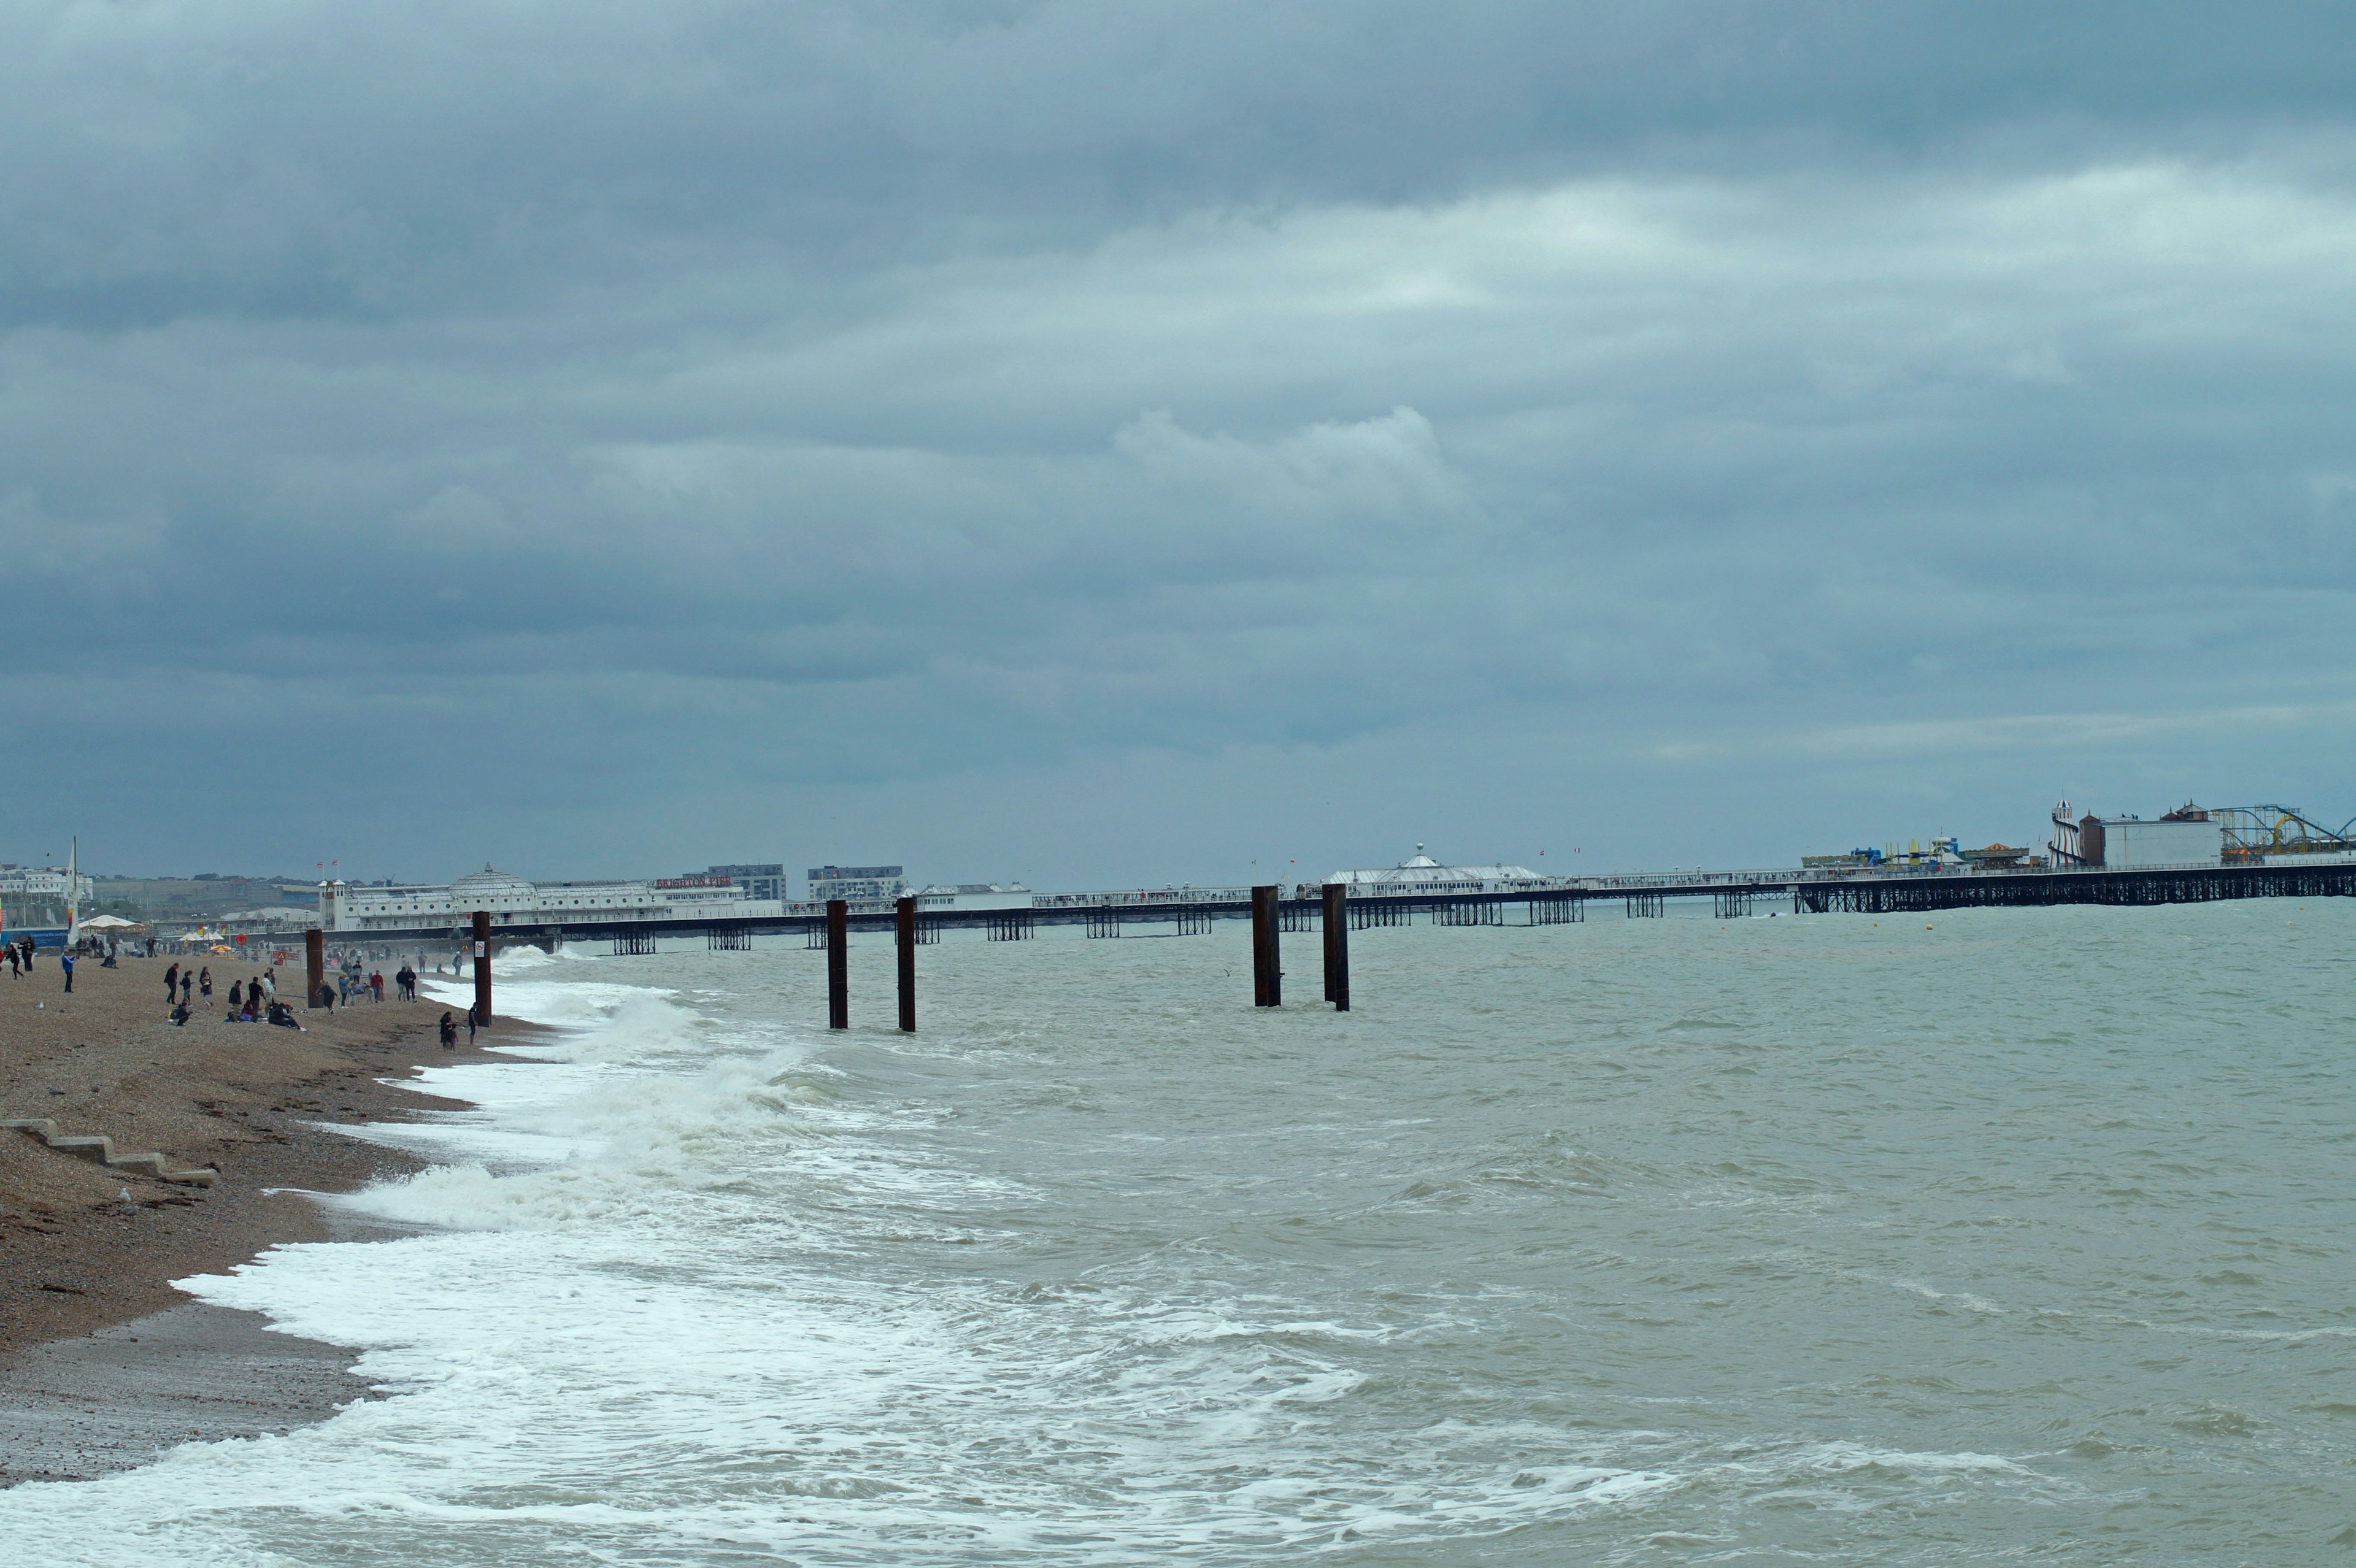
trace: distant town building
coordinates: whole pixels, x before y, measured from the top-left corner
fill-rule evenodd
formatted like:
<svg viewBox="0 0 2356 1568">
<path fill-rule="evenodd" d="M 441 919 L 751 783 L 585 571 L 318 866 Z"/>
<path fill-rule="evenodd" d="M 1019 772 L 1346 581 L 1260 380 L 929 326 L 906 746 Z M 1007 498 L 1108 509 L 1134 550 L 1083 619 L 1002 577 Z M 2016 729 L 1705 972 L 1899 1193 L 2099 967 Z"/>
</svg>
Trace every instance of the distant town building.
<svg viewBox="0 0 2356 1568">
<path fill-rule="evenodd" d="M 524 924 L 680 921 L 779 914 L 782 907 L 775 901 L 750 900 L 730 876 L 709 875 L 645 880 L 600 880 L 535 883 L 487 867 L 449 885 L 383 887 L 327 883 L 321 888 L 321 921 L 327 930 L 352 932 L 459 925 L 477 911 L 489 912 L 495 924 Z"/>
<path fill-rule="evenodd" d="M 715 865 L 708 868 L 708 874 L 730 879 L 737 886 L 744 889 L 748 899 L 784 901 L 787 896 L 786 871 L 782 863 Z"/>
<path fill-rule="evenodd" d="M 830 865 L 808 869 L 806 901 L 816 903 L 838 898 L 854 902 L 897 899 L 908 891 L 902 866 L 839 867 Z"/>
</svg>

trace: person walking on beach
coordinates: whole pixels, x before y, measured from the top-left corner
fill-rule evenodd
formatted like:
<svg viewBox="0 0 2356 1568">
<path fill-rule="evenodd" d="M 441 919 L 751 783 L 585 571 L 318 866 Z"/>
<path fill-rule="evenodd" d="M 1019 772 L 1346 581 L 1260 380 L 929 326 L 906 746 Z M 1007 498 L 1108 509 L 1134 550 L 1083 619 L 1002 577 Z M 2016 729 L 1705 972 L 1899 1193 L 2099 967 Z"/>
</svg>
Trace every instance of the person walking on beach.
<svg viewBox="0 0 2356 1568">
<path fill-rule="evenodd" d="M 438 1027 L 441 1047 L 446 1050 L 455 1050 L 455 1026 L 452 1014 L 445 1010 L 440 1019 Z"/>
<path fill-rule="evenodd" d="M 177 999 L 178 986 L 179 966 L 176 963 L 166 969 L 166 1000 L 168 1005 Z"/>
<path fill-rule="evenodd" d="M 21 972 L 17 947 L 13 940 L 7 943 L 7 955 L 12 978 L 21 978 Z"/>
<path fill-rule="evenodd" d="M 380 1005 L 383 999 L 384 977 L 380 971 L 372 971 L 368 981 L 374 1002 Z"/>
<path fill-rule="evenodd" d="M 477 1027 L 477 1010 L 476 1005 L 470 1004 L 466 1013 L 467 1033 L 467 1041 L 469 1049 L 473 1049 L 475 1042 L 475 1037 Z"/>
<path fill-rule="evenodd" d="M 73 973 L 75 957 L 71 950 L 69 948 L 61 952 L 60 962 L 64 976 L 64 992 L 70 995 L 72 991 Z"/>
<path fill-rule="evenodd" d="M 199 992 L 202 998 L 209 1003 L 212 997 L 213 986 L 209 965 L 201 969 L 198 982 Z M 184 997 L 186 988 L 184 981 Z"/>
</svg>

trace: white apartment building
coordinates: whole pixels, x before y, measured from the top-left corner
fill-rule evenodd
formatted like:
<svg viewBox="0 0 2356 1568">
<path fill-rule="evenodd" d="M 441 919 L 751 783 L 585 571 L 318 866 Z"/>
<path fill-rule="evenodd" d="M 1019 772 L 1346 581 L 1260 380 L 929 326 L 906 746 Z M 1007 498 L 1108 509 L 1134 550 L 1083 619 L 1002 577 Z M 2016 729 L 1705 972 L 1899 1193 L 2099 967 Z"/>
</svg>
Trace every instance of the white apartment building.
<svg viewBox="0 0 2356 1568">
<path fill-rule="evenodd" d="M 68 874 L 63 869 L 0 865 L 0 896 L 45 900 L 62 902 L 68 901 Z M 75 895 L 72 901 L 79 905 L 95 901 L 96 893 L 95 878 L 86 874 L 75 875 Z"/>
<path fill-rule="evenodd" d="M 699 920 L 781 914 L 779 901 L 750 900 L 729 876 L 709 876 L 651 880 L 534 882 L 487 867 L 444 886 L 366 887 L 331 881 L 321 888 L 321 923 L 327 930 L 343 933 L 465 925 L 477 910 L 489 912 L 495 926 Z"/>
</svg>

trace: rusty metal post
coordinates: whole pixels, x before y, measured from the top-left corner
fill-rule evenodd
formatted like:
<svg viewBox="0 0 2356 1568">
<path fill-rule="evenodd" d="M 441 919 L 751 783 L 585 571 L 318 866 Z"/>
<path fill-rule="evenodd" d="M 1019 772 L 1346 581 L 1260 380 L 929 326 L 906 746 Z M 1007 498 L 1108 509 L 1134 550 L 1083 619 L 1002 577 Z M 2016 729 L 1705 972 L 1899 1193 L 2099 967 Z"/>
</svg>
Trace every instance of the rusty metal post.
<svg viewBox="0 0 2356 1568">
<path fill-rule="evenodd" d="M 1324 885 L 1323 919 L 1327 1000 L 1334 1005 L 1336 1011 L 1350 1010 L 1345 885 L 1333 881 Z"/>
<path fill-rule="evenodd" d="M 1255 1005 L 1260 1007 L 1280 1007 L 1280 976 L 1279 934 L 1279 886 L 1269 885 L 1252 888 L 1252 930 Z"/>
<path fill-rule="evenodd" d="M 490 944 L 491 917 L 488 912 L 477 911 L 473 913 L 473 956 L 475 967 L 475 1013 L 477 1028 L 487 1028 L 493 1020 Z"/>
<path fill-rule="evenodd" d="M 325 951 L 324 930 L 313 927 L 305 932 L 306 1008 L 317 1008 L 324 987 Z"/>
<path fill-rule="evenodd" d="M 899 1027 L 902 1031 L 914 1032 L 916 1029 L 916 952 L 917 944 L 916 901 L 914 897 L 901 897 L 895 905 L 898 978 Z"/>
<path fill-rule="evenodd" d="M 826 902 L 827 963 L 829 995 L 829 1028 L 836 1030 L 848 1029 L 847 900 L 834 899 Z"/>
</svg>

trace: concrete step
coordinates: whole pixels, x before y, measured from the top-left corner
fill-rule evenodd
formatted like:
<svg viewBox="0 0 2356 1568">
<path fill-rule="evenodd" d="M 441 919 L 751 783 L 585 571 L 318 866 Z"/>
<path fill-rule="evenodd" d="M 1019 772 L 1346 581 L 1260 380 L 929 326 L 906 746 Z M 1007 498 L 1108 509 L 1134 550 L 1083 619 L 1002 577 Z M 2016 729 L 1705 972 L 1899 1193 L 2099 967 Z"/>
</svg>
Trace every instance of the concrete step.
<svg viewBox="0 0 2356 1568">
<path fill-rule="evenodd" d="M 174 1184 L 209 1187 L 219 1179 L 219 1172 L 209 1168 L 176 1168 L 159 1152 L 117 1154 L 109 1136 L 90 1135 L 60 1136 L 55 1120 L 45 1118 L 0 1119 L 0 1127 L 22 1131 L 41 1139 L 51 1150 L 104 1165 L 109 1168 L 149 1175 Z"/>
</svg>

